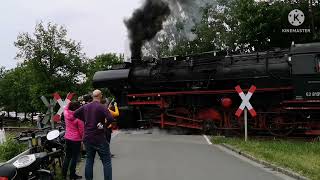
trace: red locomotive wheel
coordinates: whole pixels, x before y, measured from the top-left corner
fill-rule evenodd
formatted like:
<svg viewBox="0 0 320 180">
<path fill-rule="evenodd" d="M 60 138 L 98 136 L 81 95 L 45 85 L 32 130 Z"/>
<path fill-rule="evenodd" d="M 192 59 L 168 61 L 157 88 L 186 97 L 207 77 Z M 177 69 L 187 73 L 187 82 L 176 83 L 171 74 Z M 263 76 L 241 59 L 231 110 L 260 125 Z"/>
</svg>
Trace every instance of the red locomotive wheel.
<svg viewBox="0 0 320 180">
<path fill-rule="evenodd" d="M 216 132 L 217 128 L 217 127 L 214 122 L 213 120 L 207 120 L 203 121 L 203 133 L 207 135 L 212 135 Z"/>
<path fill-rule="evenodd" d="M 282 137 L 290 135 L 296 128 L 295 118 L 293 117 L 285 116 L 289 114 L 282 114 L 278 112 L 269 112 L 271 113 L 266 116 L 266 120 L 267 128 L 271 135 L 278 136 Z"/>
</svg>

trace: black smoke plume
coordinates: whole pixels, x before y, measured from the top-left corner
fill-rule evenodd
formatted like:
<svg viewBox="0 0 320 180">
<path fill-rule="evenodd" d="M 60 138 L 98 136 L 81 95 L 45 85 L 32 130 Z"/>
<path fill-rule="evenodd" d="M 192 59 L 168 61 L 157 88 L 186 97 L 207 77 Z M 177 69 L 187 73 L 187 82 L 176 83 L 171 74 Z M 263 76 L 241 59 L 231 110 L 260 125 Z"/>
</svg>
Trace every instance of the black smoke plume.
<svg viewBox="0 0 320 180">
<path fill-rule="evenodd" d="M 141 51 L 142 47 L 146 41 L 153 39 L 156 35 L 163 27 L 163 23 L 167 18 L 170 14 L 170 9 L 169 4 L 160 0 L 146 0 L 142 7 L 134 11 L 134 12 L 131 18 L 125 21 L 125 24 L 128 29 L 129 36 L 130 42 L 131 57 L 133 62 L 137 60 L 141 60 L 142 53 Z"/>
</svg>

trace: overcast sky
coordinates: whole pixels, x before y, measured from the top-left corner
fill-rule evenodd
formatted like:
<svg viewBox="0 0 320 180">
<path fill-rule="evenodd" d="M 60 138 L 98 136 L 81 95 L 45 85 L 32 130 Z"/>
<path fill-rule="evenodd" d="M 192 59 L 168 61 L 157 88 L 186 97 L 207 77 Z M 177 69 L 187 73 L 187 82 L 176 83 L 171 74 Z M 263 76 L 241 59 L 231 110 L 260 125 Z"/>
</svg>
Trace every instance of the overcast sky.
<svg viewBox="0 0 320 180">
<path fill-rule="evenodd" d="M 127 42 L 127 31 L 123 22 L 124 18 L 130 17 L 134 9 L 138 8 L 144 0 L 6 0 L 1 2 L 0 7 L 0 25 L 1 29 L 0 38 L 0 66 L 4 66 L 7 68 L 12 68 L 16 66 L 17 62 L 14 58 L 17 51 L 13 44 L 16 39 L 19 32 L 25 32 L 34 33 L 34 28 L 36 23 L 41 21 L 46 22 L 53 22 L 66 27 L 68 31 L 68 37 L 77 41 L 81 41 L 84 51 L 88 57 L 93 57 L 98 54 L 108 52 L 123 53 L 126 51 L 125 45 Z"/>
</svg>

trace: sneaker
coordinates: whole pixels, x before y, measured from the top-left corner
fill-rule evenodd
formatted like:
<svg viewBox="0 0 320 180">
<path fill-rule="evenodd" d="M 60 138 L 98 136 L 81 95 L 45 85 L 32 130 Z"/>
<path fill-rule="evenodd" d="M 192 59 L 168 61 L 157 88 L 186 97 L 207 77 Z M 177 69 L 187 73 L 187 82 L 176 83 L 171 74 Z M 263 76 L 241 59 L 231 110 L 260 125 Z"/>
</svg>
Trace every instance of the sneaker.
<svg viewBox="0 0 320 180">
<path fill-rule="evenodd" d="M 70 180 L 73 180 L 82 179 L 82 176 L 76 175 L 72 176 L 70 176 Z"/>
</svg>

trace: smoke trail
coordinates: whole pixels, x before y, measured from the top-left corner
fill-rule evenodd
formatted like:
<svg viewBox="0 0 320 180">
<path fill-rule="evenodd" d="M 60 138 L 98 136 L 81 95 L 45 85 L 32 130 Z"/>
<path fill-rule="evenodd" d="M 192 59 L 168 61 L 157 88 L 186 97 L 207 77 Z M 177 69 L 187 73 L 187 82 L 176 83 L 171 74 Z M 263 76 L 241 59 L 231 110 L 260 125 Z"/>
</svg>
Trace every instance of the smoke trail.
<svg viewBox="0 0 320 180">
<path fill-rule="evenodd" d="M 170 14 L 170 9 L 168 3 L 164 2 L 160 0 L 146 0 L 146 1 L 141 8 L 135 11 L 130 19 L 125 21 L 125 24 L 129 31 L 130 45 L 132 60 L 141 60 L 141 49 L 144 43 L 152 39 L 162 28 L 162 24 Z"/>
<path fill-rule="evenodd" d="M 192 29 L 197 23 L 201 21 L 202 15 L 200 9 L 208 4 L 213 4 L 216 0 L 146 0 L 142 7 L 134 11 L 134 12 L 131 18 L 124 21 L 129 33 L 130 46 L 132 61 L 139 60 L 141 59 L 142 50 L 142 46 L 148 41 L 152 40 L 157 34 L 157 33 L 163 29 L 163 24 L 170 15 L 178 21 L 183 23 L 183 28 L 181 36 L 185 37 L 191 41 L 195 39 L 196 35 L 192 33 Z"/>
</svg>

